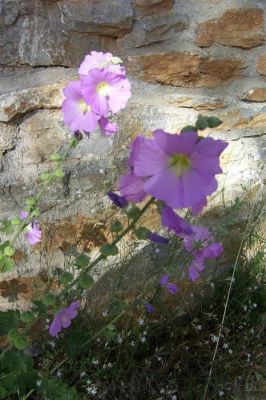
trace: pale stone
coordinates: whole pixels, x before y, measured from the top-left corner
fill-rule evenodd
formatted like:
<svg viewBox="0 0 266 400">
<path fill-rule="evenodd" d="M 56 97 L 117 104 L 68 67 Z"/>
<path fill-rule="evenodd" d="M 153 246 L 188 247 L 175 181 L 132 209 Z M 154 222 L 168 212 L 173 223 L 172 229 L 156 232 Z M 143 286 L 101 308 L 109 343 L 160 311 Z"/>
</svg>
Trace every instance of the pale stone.
<svg viewBox="0 0 266 400">
<path fill-rule="evenodd" d="M 0 159 L 2 154 L 2 153 L 13 148 L 15 146 L 17 135 L 17 131 L 16 126 L 0 123 Z"/>
<path fill-rule="evenodd" d="M 241 97 L 242 100 L 257 102 L 265 102 L 266 100 L 266 88 L 255 88 L 250 90 Z"/>
<path fill-rule="evenodd" d="M 266 54 L 261 55 L 258 59 L 257 64 L 257 70 L 260 74 L 265 76 L 266 74 Z"/>
</svg>

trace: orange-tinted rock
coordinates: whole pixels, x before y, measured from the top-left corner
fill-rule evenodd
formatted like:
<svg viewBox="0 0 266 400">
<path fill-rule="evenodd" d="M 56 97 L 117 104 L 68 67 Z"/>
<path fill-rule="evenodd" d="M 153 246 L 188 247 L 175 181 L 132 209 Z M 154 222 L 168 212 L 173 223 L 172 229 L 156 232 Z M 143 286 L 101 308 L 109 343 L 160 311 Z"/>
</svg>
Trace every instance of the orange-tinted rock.
<svg viewBox="0 0 266 400">
<path fill-rule="evenodd" d="M 242 100 L 257 102 L 265 102 L 266 100 L 266 88 L 256 88 L 251 90 L 250 90 L 246 93 L 243 95 Z"/>
<path fill-rule="evenodd" d="M 229 80 L 240 75 L 241 74 L 241 70 L 244 66 L 242 60 L 238 58 L 214 59 L 195 54 L 173 53 L 164 54 L 162 53 L 145 56 L 138 56 L 130 57 L 130 61 L 134 62 L 135 60 L 137 70 L 143 78 L 151 82 L 159 82 L 165 84 L 181 87 L 206 87 L 211 88 L 219 86 L 224 83 L 228 83 Z"/>
<path fill-rule="evenodd" d="M 231 9 L 226 11 L 219 19 L 215 20 L 207 21 L 198 25 L 196 32 L 196 44 L 200 47 L 208 47 L 215 43 L 236 47 L 245 48 L 252 48 L 263 44 L 265 40 L 263 10 L 250 8 L 241 8 L 239 9 Z"/>
<path fill-rule="evenodd" d="M 213 111 L 219 109 L 225 108 L 227 105 L 224 101 L 220 100 L 215 100 L 217 101 L 202 103 L 203 104 L 198 104 L 194 106 L 194 109 L 198 111 Z"/>
<path fill-rule="evenodd" d="M 160 13 L 172 9 L 173 5 L 173 0 L 134 0 L 134 3 L 136 7 L 136 12 L 138 18 L 138 16 L 151 15 L 157 15 L 157 13 Z"/>
<path fill-rule="evenodd" d="M 262 75 L 266 75 L 266 54 L 262 55 L 258 58 L 257 65 L 257 71 Z"/>
</svg>

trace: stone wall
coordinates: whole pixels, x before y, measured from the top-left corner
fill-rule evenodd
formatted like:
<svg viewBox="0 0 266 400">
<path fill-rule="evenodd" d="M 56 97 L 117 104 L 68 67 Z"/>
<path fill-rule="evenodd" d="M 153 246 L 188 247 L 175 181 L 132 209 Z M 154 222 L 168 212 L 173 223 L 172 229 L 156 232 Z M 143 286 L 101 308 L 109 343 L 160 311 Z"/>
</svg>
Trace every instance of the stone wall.
<svg viewBox="0 0 266 400">
<path fill-rule="evenodd" d="M 62 244 L 73 245 L 74 237 L 80 238 L 85 235 L 93 249 L 104 232 L 104 223 L 100 221 L 103 209 L 107 210 L 109 203 L 104 194 L 111 186 L 115 187 L 118 177 L 124 169 L 127 146 L 134 135 L 141 132 L 148 134 L 158 127 L 175 133 L 185 125 L 193 123 L 199 113 L 218 116 L 225 122 L 214 132 L 205 132 L 229 141 L 230 145 L 223 159 L 225 174 L 220 180 L 221 196 L 216 196 L 212 204 L 231 199 L 245 189 L 255 186 L 260 190 L 264 180 L 263 171 L 266 137 L 266 46 L 265 41 L 266 3 L 262 0 L 63 0 L 0 0 L 0 218 L 8 217 L 22 207 L 25 196 L 29 191 L 34 193 L 38 185 L 38 173 L 52 166 L 48 160 L 52 152 L 68 140 L 69 132 L 63 123 L 60 108 L 63 99 L 62 90 L 67 81 L 77 76 L 77 68 L 84 56 L 92 50 L 108 50 L 124 59 L 132 85 L 132 97 L 127 107 L 117 118 L 120 128 L 119 134 L 113 139 L 106 139 L 95 133 L 74 151 L 65 166 L 67 172 L 64 181 L 48 192 L 41 205 L 43 226 L 53 231 L 53 243 L 46 257 L 37 249 L 33 252 L 31 266 L 23 258 L 23 243 L 18 270 L 6 275 L 5 279 L 13 278 L 17 273 L 32 275 L 52 265 L 63 263 Z"/>
</svg>

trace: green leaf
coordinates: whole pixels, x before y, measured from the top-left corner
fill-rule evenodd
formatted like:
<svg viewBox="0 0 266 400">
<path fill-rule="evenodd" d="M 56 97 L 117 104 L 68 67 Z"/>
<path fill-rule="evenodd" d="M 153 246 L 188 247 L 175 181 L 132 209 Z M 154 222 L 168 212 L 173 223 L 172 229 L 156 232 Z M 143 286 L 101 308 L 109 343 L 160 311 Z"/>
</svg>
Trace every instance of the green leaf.
<svg viewBox="0 0 266 400">
<path fill-rule="evenodd" d="M 17 216 L 15 219 L 14 217 L 11 221 L 11 224 L 14 225 L 18 225 L 22 222 L 21 221 Z"/>
<path fill-rule="evenodd" d="M 28 311 L 29 312 L 22 312 L 20 313 L 20 317 L 21 321 L 25 323 L 29 323 L 33 321 L 34 319 L 34 314 L 32 312 Z"/>
<path fill-rule="evenodd" d="M 196 126 L 197 130 L 203 130 L 207 128 L 208 126 L 208 117 L 206 117 L 200 114 L 198 117 L 197 121 L 196 122 Z"/>
<path fill-rule="evenodd" d="M 0 335 L 2 336 L 7 334 L 7 332 L 18 327 L 19 323 L 19 315 L 18 311 L 11 310 L 4 312 L 0 312 Z"/>
<path fill-rule="evenodd" d="M 74 277 L 73 274 L 67 271 L 66 271 L 61 274 L 59 279 L 62 284 L 67 284 L 72 281 Z"/>
<path fill-rule="evenodd" d="M 54 305 L 56 302 L 56 298 L 53 294 L 49 293 L 50 294 L 47 294 L 43 297 L 42 302 L 47 306 Z"/>
<path fill-rule="evenodd" d="M 110 244 L 104 244 L 100 249 L 101 254 L 106 257 L 110 256 L 114 256 L 118 254 L 118 250 L 117 246 Z"/>
<path fill-rule="evenodd" d="M 51 160 L 53 161 L 57 161 L 58 162 L 62 160 L 62 157 L 57 153 L 55 153 L 51 155 Z"/>
<path fill-rule="evenodd" d="M 30 198 L 27 198 L 25 202 L 26 202 L 26 205 L 30 206 L 34 206 L 36 203 L 36 198 L 32 197 L 28 197 Z"/>
<path fill-rule="evenodd" d="M 75 265 L 79 268 L 83 268 L 89 265 L 90 261 L 90 259 L 87 255 L 83 254 L 81 254 L 76 258 L 75 263 Z"/>
<path fill-rule="evenodd" d="M 13 233 L 14 231 L 14 227 L 12 223 L 10 223 L 12 222 L 8 220 L 6 221 L 1 221 L 2 225 L 0 230 L 5 233 L 8 234 Z"/>
<path fill-rule="evenodd" d="M 136 237 L 141 240 L 146 240 L 151 232 L 150 230 L 145 227 L 140 227 L 135 230 Z"/>
<path fill-rule="evenodd" d="M 43 181 L 47 181 L 50 177 L 50 173 L 46 172 L 45 172 L 40 175 L 40 179 Z"/>
<path fill-rule="evenodd" d="M 13 247 L 9 246 L 7 246 L 6 248 L 5 246 L 4 253 L 5 255 L 9 257 L 13 256 L 15 253 L 15 251 Z"/>
<path fill-rule="evenodd" d="M 26 336 L 20 334 L 19 332 L 13 330 L 8 332 L 8 337 L 16 348 L 19 350 L 23 350 L 27 347 L 28 343 Z"/>
<path fill-rule="evenodd" d="M 140 208 L 134 205 L 131 205 L 131 207 L 127 209 L 126 213 L 130 219 L 137 219 L 140 214 Z"/>
<path fill-rule="evenodd" d="M 123 226 L 119 220 L 115 220 L 111 225 L 110 230 L 113 232 L 119 232 L 123 230 Z"/>
<path fill-rule="evenodd" d="M 54 173 L 55 176 L 61 178 L 65 176 L 63 175 L 65 175 L 63 170 L 61 169 L 57 169 Z"/>
<path fill-rule="evenodd" d="M 181 133 L 188 132 L 193 132 L 197 131 L 196 127 L 191 125 L 189 125 L 185 126 L 183 129 L 182 127 Z"/>
<path fill-rule="evenodd" d="M 0 258 L 0 268 L 1 272 L 7 272 L 12 270 L 15 265 L 15 264 L 14 260 L 6 256 L 3 256 L 3 254 Z"/>
<path fill-rule="evenodd" d="M 94 282 L 93 278 L 89 275 L 81 275 L 78 280 L 78 283 L 81 288 L 86 289 L 90 288 L 93 284 Z"/>
<path fill-rule="evenodd" d="M 219 126 L 224 122 L 219 119 L 220 118 L 214 117 L 210 117 L 207 119 L 208 123 L 208 127 L 211 128 L 215 128 Z"/>
</svg>

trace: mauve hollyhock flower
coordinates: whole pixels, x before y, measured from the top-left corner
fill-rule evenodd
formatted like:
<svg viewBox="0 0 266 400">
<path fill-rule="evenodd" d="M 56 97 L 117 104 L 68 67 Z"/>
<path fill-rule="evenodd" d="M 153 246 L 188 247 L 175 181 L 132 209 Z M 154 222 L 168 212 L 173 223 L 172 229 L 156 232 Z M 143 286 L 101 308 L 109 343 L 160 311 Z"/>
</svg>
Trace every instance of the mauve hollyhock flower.
<svg viewBox="0 0 266 400">
<path fill-rule="evenodd" d="M 33 246 L 41 241 L 42 233 L 40 227 L 40 225 L 35 221 L 34 221 L 30 223 L 25 227 L 25 234 L 27 241 L 28 239 L 29 244 Z M 20 213 L 20 218 L 23 222 L 28 216 L 28 212 L 23 210 Z"/>
<path fill-rule="evenodd" d="M 111 191 L 110 190 L 107 194 L 110 200 L 118 207 L 122 209 L 128 206 L 128 202 L 125 197 L 119 195 Z"/>
<path fill-rule="evenodd" d="M 166 244 L 170 241 L 169 240 L 158 234 L 154 232 L 151 232 L 148 237 L 148 239 L 152 241 L 153 242 L 160 244 Z"/>
<path fill-rule="evenodd" d="M 169 275 L 165 274 L 166 275 L 163 275 L 159 282 L 159 284 L 167 289 L 171 294 L 175 295 L 177 292 L 177 286 L 173 283 L 168 282 L 169 278 Z"/>
<path fill-rule="evenodd" d="M 49 334 L 54 337 L 59 335 L 57 334 L 62 331 L 63 328 L 68 328 L 71 324 L 72 319 L 76 317 L 78 313 L 78 309 L 80 308 L 80 304 L 77 300 L 68 307 L 60 310 L 58 311 L 53 320 L 51 326 L 50 324 Z"/>
<path fill-rule="evenodd" d="M 186 220 L 178 215 L 169 207 L 163 207 L 161 210 L 161 221 L 162 225 L 170 231 L 174 231 L 174 233 L 178 236 L 183 237 L 186 235 L 191 235 L 193 232 L 192 228 Z"/>
<path fill-rule="evenodd" d="M 119 64 L 123 62 L 118 57 L 114 57 L 111 53 L 107 52 L 107 53 L 92 51 L 90 54 L 85 56 L 85 58 L 81 64 L 78 71 L 79 75 L 84 75 L 82 76 L 88 75 L 91 70 L 96 68 L 101 69 L 108 69 L 111 71 L 121 75 L 125 75 L 125 68 Z"/>
<path fill-rule="evenodd" d="M 153 133 L 153 139 L 145 139 L 138 148 L 133 157 L 133 171 L 135 175 L 145 180 L 143 186 L 145 192 L 156 198 L 165 202 L 169 207 L 176 208 L 186 208 L 195 206 L 202 203 L 205 198 L 217 189 L 217 182 L 214 175 L 221 173 L 222 171 L 219 165 L 219 156 L 228 144 L 221 140 L 215 140 L 209 137 L 199 140 L 198 132 L 184 132 L 179 135 L 166 133 L 162 130 L 158 130 Z"/>
<path fill-rule="evenodd" d="M 211 259 L 219 257 L 224 251 L 223 247 L 220 243 L 213 241 L 215 240 L 213 236 L 206 227 L 193 227 L 193 234 L 189 236 L 184 238 L 184 247 L 193 255 L 194 259 L 189 267 L 189 274 L 190 278 L 194 281 L 199 278 L 200 274 L 204 269 L 204 259 Z"/>
<path fill-rule="evenodd" d="M 84 98 L 81 89 L 81 81 L 69 81 L 67 87 L 63 91 L 66 98 L 62 105 L 62 110 L 65 124 L 74 132 L 79 131 L 83 131 L 87 133 L 91 133 L 96 129 L 100 115 L 98 115 L 93 111 L 91 106 Z"/>
<path fill-rule="evenodd" d="M 117 132 L 118 128 L 117 124 L 112 122 L 106 118 L 102 117 L 101 117 L 98 122 L 100 128 L 102 133 L 106 136 L 112 136 Z"/>
<path fill-rule="evenodd" d="M 143 201 L 147 196 L 147 194 L 143 189 L 143 179 L 137 176 L 132 172 L 129 172 L 128 174 L 121 177 L 120 179 L 119 186 L 119 190 L 122 196 L 123 196 L 129 201 L 136 203 Z"/>
<path fill-rule="evenodd" d="M 144 303 L 145 308 L 147 311 L 147 312 L 151 313 L 155 312 L 155 308 L 150 303 L 146 303 L 145 305 Z"/>
<path fill-rule="evenodd" d="M 81 82 L 82 92 L 86 102 L 91 105 L 94 112 L 107 118 L 110 112 L 115 114 L 125 107 L 131 95 L 131 87 L 130 83 L 123 75 L 119 75 L 107 69 L 94 69 L 90 71 L 89 75 L 81 77 Z"/>
</svg>

